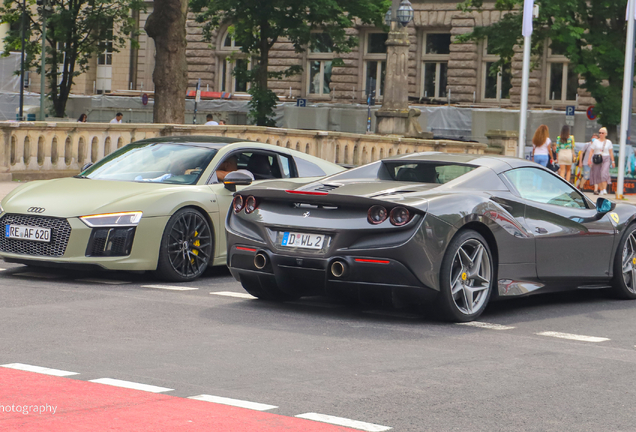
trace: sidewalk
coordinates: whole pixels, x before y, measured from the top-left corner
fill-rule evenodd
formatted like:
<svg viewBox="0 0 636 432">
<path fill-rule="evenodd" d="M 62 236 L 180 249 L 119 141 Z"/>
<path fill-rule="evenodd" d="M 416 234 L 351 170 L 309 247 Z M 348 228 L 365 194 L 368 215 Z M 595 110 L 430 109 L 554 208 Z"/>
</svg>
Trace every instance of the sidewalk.
<svg viewBox="0 0 636 432">
<path fill-rule="evenodd" d="M 17 187 L 25 183 L 26 182 L 0 182 L 0 200 L 2 199 Z M 625 200 L 620 202 L 628 203 L 636 205 L 636 195 L 625 195 Z M 589 197 L 594 203 L 599 196 L 595 195 L 590 192 L 585 192 L 585 195 Z M 618 202 L 614 194 L 610 194 L 603 196 L 608 199 Z"/>
</svg>

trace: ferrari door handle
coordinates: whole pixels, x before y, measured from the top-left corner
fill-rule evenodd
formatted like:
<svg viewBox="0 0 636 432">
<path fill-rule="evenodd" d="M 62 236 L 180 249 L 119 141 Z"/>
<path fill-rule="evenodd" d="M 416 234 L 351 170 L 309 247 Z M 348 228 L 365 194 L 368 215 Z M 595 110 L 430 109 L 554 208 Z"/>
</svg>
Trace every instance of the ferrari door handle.
<svg viewBox="0 0 636 432">
<path fill-rule="evenodd" d="M 540 234 L 547 234 L 548 232 L 548 230 L 544 228 L 540 227 L 536 227 L 534 231 Z"/>
</svg>

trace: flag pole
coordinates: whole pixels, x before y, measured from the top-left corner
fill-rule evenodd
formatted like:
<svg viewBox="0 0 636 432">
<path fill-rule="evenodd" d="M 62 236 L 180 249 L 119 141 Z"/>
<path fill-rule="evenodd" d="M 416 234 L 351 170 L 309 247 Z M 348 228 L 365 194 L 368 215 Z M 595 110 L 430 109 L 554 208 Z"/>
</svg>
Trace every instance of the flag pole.
<svg viewBox="0 0 636 432">
<path fill-rule="evenodd" d="M 631 95 L 633 91 L 633 80 L 634 46 L 634 30 L 636 11 L 636 0 L 629 0 L 626 17 L 627 23 L 627 32 L 625 52 L 624 77 L 620 131 L 620 146 L 619 153 L 618 172 L 616 196 L 617 199 L 623 199 L 624 191 L 625 159 L 625 155 L 627 135 L 631 118 Z"/>
<path fill-rule="evenodd" d="M 527 112 L 529 84 L 531 44 L 531 37 L 533 30 L 532 25 L 534 0 L 524 0 L 523 23 L 523 27 L 522 31 L 524 38 L 523 70 L 522 75 L 521 103 L 520 112 L 519 127 L 518 158 L 524 158 L 526 138 L 527 120 L 528 115 Z"/>
</svg>

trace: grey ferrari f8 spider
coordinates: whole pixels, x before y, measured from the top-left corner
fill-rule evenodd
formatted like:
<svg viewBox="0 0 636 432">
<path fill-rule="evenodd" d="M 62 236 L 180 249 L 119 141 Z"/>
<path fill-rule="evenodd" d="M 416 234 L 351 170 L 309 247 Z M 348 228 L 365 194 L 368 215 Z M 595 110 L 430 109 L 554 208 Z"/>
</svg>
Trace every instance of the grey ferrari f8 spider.
<svg viewBox="0 0 636 432">
<path fill-rule="evenodd" d="M 599 198 L 596 205 L 578 190 L 540 165 L 520 159 L 478 155 L 453 155 L 441 153 L 420 153 L 393 157 L 308 183 L 273 181 L 250 186 L 236 194 L 226 220 L 229 269 L 249 293 L 261 299 L 282 301 L 310 295 L 337 294 L 354 297 L 381 296 L 399 304 L 418 302 L 431 305 L 447 319 L 459 322 L 471 321 L 480 316 L 491 299 L 579 288 L 611 288 L 619 298 L 636 299 L 636 207 Z"/>
</svg>

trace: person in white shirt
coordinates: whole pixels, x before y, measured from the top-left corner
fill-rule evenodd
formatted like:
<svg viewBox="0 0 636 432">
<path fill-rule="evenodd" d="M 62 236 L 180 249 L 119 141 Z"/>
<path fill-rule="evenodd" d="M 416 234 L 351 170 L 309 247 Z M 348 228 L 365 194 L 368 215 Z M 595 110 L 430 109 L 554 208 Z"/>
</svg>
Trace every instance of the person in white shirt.
<svg viewBox="0 0 636 432">
<path fill-rule="evenodd" d="M 118 123 L 122 123 L 123 115 L 121 112 L 118 112 L 115 117 L 109 122 L 112 124 Z"/>
<path fill-rule="evenodd" d="M 210 126 L 218 126 L 219 124 L 219 123 L 213 120 L 213 116 L 212 114 L 208 114 L 206 117 L 206 121 L 205 125 Z"/>
<path fill-rule="evenodd" d="M 603 195 L 607 194 L 606 187 L 609 182 L 611 185 L 610 166 L 614 167 L 614 161 L 613 146 L 611 141 L 607 139 L 607 129 L 603 126 L 599 131 L 600 138 L 592 142 L 588 163 L 591 167 L 590 178 L 590 182 L 594 187 L 594 195 Z"/>
</svg>

